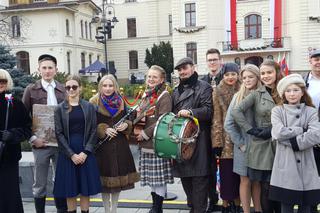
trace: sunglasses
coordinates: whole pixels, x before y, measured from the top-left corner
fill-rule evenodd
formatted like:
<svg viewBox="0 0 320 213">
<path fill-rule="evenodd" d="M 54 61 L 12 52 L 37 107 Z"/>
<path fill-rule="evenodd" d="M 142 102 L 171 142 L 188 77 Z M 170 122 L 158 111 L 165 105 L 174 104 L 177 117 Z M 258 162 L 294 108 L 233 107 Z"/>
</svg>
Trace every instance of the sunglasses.
<svg viewBox="0 0 320 213">
<path fill-rule="evenodd" d="M 68 91 L 72 90 L 71 89 L 75 91 L 76 90 L 77 90 L 79 86 L 77 85 L 73 85 L 71 86 L 65 86 L 65 89 Z"/>
<path fill-rule="evenodd" d="M 6 79 L 0 79 L 0 84 L 7 84 L 8 80 Z"/>
</svg>

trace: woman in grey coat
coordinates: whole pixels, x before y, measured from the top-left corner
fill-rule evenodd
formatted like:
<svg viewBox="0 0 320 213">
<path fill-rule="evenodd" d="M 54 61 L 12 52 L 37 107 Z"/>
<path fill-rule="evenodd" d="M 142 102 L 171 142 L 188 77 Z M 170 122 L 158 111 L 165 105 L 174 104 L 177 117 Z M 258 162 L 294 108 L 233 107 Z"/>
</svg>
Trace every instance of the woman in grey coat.
<svg viewBox="0 0 320 213">
<path fill-rule="evenodd" d="M 232 115 L 239 126 L 248 134 L 252 135 L 252 138 L 249 149 L 247 152 L 248 161 L 248 174 L 251 181 L 259 181 L 261 186 L 261 204 L 263 212 L 269 213 L 274 212 L 280 212 L 280 207 L 279 203 L 271 201 L 268 199 L 269 185 L 271 176 L 271 172 L 274 159 L 276 145 L 274 141 L 272 141 L 271 134 L 271 109 L 282 101 L 277 92 L 276 85 L 282 77 L 280 70 L 280 66 L 273 60 L 265 60 L 260 67 L 260 73 L 261 81 L 264 85 L 252 92 L 239 103 L 233 110 Z M 245 116 L 245 112 L 249 109 L 253 110 L 254 120 L 254 125 L 251 124 L 249 119 Z"/>
<path fill-rule="evenodd" d="M 260 183 L 256 181 L 251 182 L 248 176 L 247 165 L 247 160 L 246 155 L 251 137 L 243 130 L 237 125 L 234 119 L 231 114 L 233 109 L 237 105 L 252 91 L 256 89 L 261 86 L 259 68 L 252 64 L 248 64 L 240 71 L 240 77 L 242 80 L 242 84 L 239 91 L 234 96 L 231 102 L 225 119 L 224 128 L 229 135 L 233 144 L 234 144 L 233 149 L 234 156 L 233 168 L 233 172 L 234 172 L 240 175 L 240 197 L 244 213 L 250 213 L 251 194 L 252 192 L 252 199 L 254 204 L 255 212 L 261 212 L 260 197 Z M 245 117 L 249 120 L 252 125 L 254 125 L 253 111 L 249 109 L 245 113 Z"/>
<path fill-rule="evenodd" d="M 269 195 L 271 199 L 281 202 L 282 212 L 287 213 L 293 213 L 295 204 L 299 204 L 299 212 L 310 212 L 310 206 L 315 205 L 320 202 L 320 178 L 318 174 L 313 151 L 313 146 L 320 143 L 320 124 L 318 120 L 317 109 L 313 107 L 311 99 L 306 90 L 306 86 L 302 77 L 298 74 L 291 74 L 280 81 L 277 87 L 278 92 L 283 99 L 284 104 L 276 107 L 272 110 L 271 123 L 272 121 L 272 137 L 278 141 L 271 179 Z"/>
</svg>

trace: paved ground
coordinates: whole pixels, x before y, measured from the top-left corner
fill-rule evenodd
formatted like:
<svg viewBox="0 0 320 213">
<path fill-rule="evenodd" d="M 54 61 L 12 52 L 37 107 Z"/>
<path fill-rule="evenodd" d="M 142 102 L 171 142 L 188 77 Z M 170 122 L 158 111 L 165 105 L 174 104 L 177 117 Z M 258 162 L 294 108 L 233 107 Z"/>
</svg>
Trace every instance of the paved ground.
<svg viewBox="0 0 320 213">
<path fill-rule="evenodd" d="M 130 213 L 137 212 L 141 213 L 148 212 L 151 203 L 150 188 L 148 187 L 142 187 L 137 182 L 134 189 L 121 192 L 120 196 L 118 212 L 121 213 Z M 35 213 L 34 205 L 32 197 L 31 186 L 33 182 L 33 169 L 32 171 L 33 163 L 33 157 L 32 153 L 23 153 L 23 157 L 20 163 L 21 188 L 21 192 L 23 197 L 25 213 Z M 165 209 L 164 212 L 169 212 L 185 213 L 189 212 L 186 203 L 186 197 L 183 191 L 181 183 L 179 179 L 175 179 L 175 183 L 168 185 L 168 192 L 176 195 L 177 199 L 170 201 L 166 201 L 164 205 Z M 92 198 L 92 206 L 95 206 L 90 208 L 90 212 L 99 213 L 104 211 L 103 207 L 101 202 L 100 195 Z M 48 196 L 49 201 L 47 203 L 46 212 L 50 213 L 55 212 L 51 196 Z M 131 147 L 131 149 L 137 166 L 139 154 L 136 147 Z M 52 190 L 52 185 L 50 184 L 49 191 Z M 49 182 L 50 182 L 51 176 L 48 178 Z M 81 210 L 78 206 L 78 212 Z"/>
</svg>

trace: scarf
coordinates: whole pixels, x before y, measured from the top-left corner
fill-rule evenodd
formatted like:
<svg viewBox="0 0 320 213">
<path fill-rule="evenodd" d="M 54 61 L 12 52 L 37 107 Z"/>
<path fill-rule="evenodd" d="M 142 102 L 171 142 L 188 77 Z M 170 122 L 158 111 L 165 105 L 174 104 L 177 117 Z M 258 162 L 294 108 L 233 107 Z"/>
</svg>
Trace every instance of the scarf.
<svg viewBox="0 0 320 213">
<path fill-rule="evenodd" d="M 197 72 L 193 72 L 195 73 L 193 74 L 187 79 L 182 81 L 180 78 L 180 82 L 178 88 L 179 94 L 182 94 L 184 90 L 185 87 L 189 86 L 193 86 L 197 83 L 198 79 L 198 75 Z"/>
<path fill-rule="evenodd" d="M 153 88 L 147 87 L 145 91 L 146 96 L 144 97 L 149 101 L 151 105 L 154 105 L 160 94 L 164 91 L 166 87 L 165 83 L 162 83 L 158 85 Z"/>
<path fill-rule="evenodd" d="M 103 104 L 107 111 L 113 116 L 118 112 L 120 107 L 122 103 L 122 99 L 120 95 L 118 95 L 115 91 L 113 94 L 109 96 L 101 95 L 100 97 Z"/>
</svg>

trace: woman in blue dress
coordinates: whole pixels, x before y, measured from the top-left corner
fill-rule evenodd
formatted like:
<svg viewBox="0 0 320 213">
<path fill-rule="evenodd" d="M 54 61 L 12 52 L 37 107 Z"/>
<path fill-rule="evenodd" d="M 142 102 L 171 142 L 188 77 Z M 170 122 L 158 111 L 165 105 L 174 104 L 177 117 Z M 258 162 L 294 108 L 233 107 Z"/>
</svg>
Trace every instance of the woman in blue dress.
<svg viewBox="0 0 320 213">
<path fill-rule="evenodd" d="M 80 77 L 76 76 L 68 76 L 66 83 L 67 99 L 59 105 L 55 113 L 55 128 L 60 152 L 57 165 L 54 187 L 54 193 L 55 197 L 67 197 L 68 212 L 72 213 L 76 213 L 76 200 L 77 196 L 80 196 L 81 213 L 85 213 L 89 212 L 89 200 L 90 196 L 101 192 L 101 186 L 97 164 L 96 160 L 92 152 L 97 141 L 96 132 L 96 114 L 94 106 L 84 100 L 80 99 L 81 86 Z"/>
</svg>

